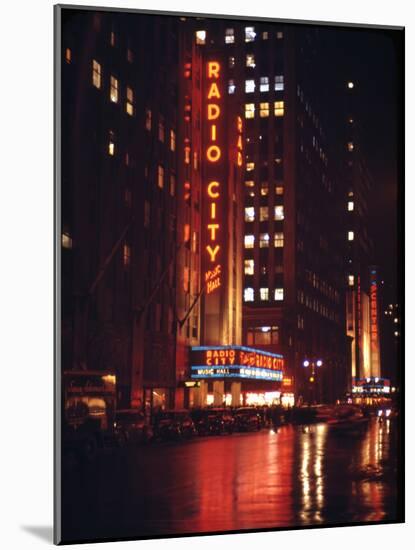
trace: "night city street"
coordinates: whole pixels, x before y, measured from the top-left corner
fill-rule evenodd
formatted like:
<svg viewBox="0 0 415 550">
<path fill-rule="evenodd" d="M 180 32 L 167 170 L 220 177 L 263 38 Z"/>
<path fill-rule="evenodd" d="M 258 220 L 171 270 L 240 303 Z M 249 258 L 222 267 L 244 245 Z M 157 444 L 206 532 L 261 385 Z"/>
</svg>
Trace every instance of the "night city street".
<svg viewBox="0 0 415 550">
<path fill-rule="evenodd" d="M 85 466 L 81 473 L 77 468 L 65 474 L 63 511 L 67 518 L 67 528 L 73 540 L 87 538 L 91 530 L 98 538 L 194 533 L 282 527 L 395 520 L 397 516 L 396 504 L 397 492 L 396 423 L 390 419 L 382 423 L 373 418 L 366 433 L 361 436 L 344 438 L 331 434 L 328 426 L 322 423 L 310 426 L 283 426 L 277 432 L 267 429 L 254 433 L 194 439 L 188 442 L 157 444 L 106 453 L 96 466 Z"/>
</svg>

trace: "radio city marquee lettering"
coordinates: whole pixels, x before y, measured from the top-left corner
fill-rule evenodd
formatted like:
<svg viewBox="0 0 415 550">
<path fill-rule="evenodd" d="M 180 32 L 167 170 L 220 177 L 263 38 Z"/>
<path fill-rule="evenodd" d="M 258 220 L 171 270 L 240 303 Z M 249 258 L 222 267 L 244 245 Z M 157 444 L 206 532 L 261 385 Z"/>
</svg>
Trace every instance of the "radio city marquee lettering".
<svg viewBox="0 0 415 550">
<path fill-rule="evenodd" d="M 208 129 L 206 143 L 206 167 L 207 183 L 206 188 L 208 199 L 207 232 L 207 241 L 206 250 L 208 258 L 208 264 L 210 267 L 205 274 L 205 282 L 207 295 L 216 289 L 221 286 L 221 265 L 217 263 L 220 247 L 219 240 L 220 224 L 218 218 L 219 203 L 221 199 L 222 183 L 217 177 L 211 179 L 209 176 L 213 171 L 216 175 L 218 170 L 213 170 L 218 164 L 222 156 L 222 150 L 219 143 L 218 128 L 221 117 L 221 90 L 220 75 L 221 67 L 219 62 L 215 61 L 208 61 L 206 67 L 206 80 L 207 84 L 206 99 L 206 109 L 207 125 Z"/>
<path fill-rule="evenodd" d="M 191 351 L 191 378 L 234 377 L 249 378 L 274 381 L 281 381 L 283 377 L 284 358 L 280 355 L 274 354 L 240 346 L 203 347 L 193 347 Z"/>
</svg>

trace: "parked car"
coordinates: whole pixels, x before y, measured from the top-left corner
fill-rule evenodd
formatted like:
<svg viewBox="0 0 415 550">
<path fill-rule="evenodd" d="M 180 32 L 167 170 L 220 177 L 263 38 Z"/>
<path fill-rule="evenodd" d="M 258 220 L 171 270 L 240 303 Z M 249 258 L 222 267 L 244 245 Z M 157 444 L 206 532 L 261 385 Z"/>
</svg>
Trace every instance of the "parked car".
<svg viewBox="0 0 415 550">
<path fill-rule="evenodd" d="M 230 411 L 224 408 L 208 408 L 204 409 L 195 409 L 190 413 L 194 422 L 197 433 L 201 436 L 212 435 L 219 435 L 233 432 L 234 419 Z"/>
<path fill-rule="evenodd" d="M 212 408 L 211 411 L 220 417 L 223 424 L 223 429 L 224 433 L 232 434 L 235 429 L 235 419 L 230 409 L 224 408 Z"/>
<path fill-rule="evenodd" d="M 262 427 L 262 416 L 256 408 L 250 407 L 242 407 L 235 410 L 234 414 L 235 426 L 236 431 L 249 431 L 260 430 Z"/>
<path fill-rule="evenodd" d="M 184 410 L 183 411 L 167 410 L 159 412 L 155 417 L 153 429 L 154 431 L 154 438 L 164 440 L 177 440 L 181 438 L 190 438 L 197 434 L 194 423 L 188 411 Z"/>
<path fill-rule="evenodd" d="M 144 443 L 150 440 L 152 436 L 152 428 L 146 425 L 144 414 L 138 410 L 132 409 L 125 409 L 116 411 L 114 426 L 117 441 L 120 447 L 129 444 L 139 444 Z"/>
</svg>

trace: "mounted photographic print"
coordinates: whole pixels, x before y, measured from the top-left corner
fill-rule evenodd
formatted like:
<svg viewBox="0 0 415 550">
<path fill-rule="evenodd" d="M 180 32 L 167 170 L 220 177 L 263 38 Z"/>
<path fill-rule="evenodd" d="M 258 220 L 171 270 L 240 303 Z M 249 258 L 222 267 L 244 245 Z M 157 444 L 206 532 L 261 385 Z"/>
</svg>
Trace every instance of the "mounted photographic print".
<svg viewBox="0 0 415 550">
<path fill-rule="evenodd" d="M 404 28 L 266 19 L 222 15 L 171 13 L 62 5 L 55 7 L 56 264 L 55 481 L 55 543 L 61 544 L 403 522 L 403 209 L 403 100 Z"/>
</svg>

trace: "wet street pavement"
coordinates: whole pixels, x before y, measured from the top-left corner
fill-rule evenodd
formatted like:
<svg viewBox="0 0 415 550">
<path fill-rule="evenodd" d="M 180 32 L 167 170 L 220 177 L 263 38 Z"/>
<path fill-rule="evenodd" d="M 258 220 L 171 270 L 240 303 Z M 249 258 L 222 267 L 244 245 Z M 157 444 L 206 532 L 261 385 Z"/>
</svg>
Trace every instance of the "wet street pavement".
<svg viewBox="0 0 415 550">
<path fill-rule="evenodd" d="M 358 436 L 342 436 L 332 433 L 326 423 L 307 427 L 287 425 L 274 432 L 266 428 L 259 432 L 199 438 L 180 443 L 162 443 L 104 453 L 94 465 L 80 466 L 65 472 L 63 487 L 63 539 L 74 541 L 84 538 L 121 538 L 193 533 L 378 521 L 393 521 L 399 519 L 397 490 L 396 455 L 397 426 L 394 420 L 381 423 L 372 418 L 366 432 Z"/>
</svg>

